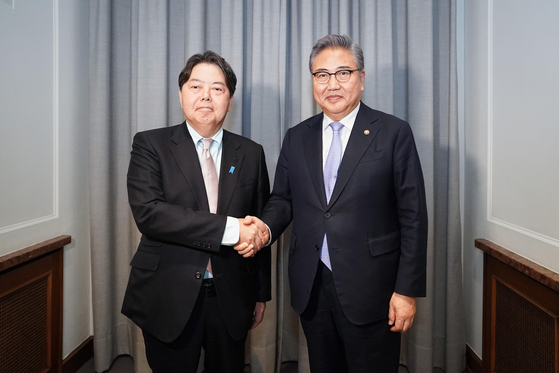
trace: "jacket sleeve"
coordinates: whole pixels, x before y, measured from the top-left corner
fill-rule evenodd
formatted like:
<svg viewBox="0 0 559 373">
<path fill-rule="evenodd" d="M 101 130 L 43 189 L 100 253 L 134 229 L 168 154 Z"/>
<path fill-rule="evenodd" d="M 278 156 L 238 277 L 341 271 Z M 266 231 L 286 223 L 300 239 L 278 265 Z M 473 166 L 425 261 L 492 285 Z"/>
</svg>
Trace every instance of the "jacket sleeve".
<svg viewBox="0 0 559 373">
<path fill-rule="evenodd" d="M 426 295 L 426 267 L 427 245 L 428 222 L 424 181 L 419 158 L 411 130 L 408 123 L 404 122 L 398 132 L 394 149 L 394 186 L 397 199 L 401 238 L 401 253 L 395 288 L 395 292 L 403 295 L 419 297 Z"/>
<path fill-rule="evenodd" d="M 256 254 L 255 258 L 257 262 L 257 302 L 265 302 L 271 300 L 271 246 L 266 246 Z M 260 217 L 265 206 L 269 198 L 270 192 L 270 186 L 268 173 L 263 149 L 260 146 L 260 154 L 259 158 L 260 170 L 258 180 L 258 192 L 256 197 L 257 215 Z"/>
<path fill-rule="evenodd" d="M 290 136 L 291 130 L 288 130 L 284 139 L 281 151 L 277 163 L 273 190 L 269 200 L 263 212 L 262 219 L 270 228 L 273 242 L 277 240 L 292 221 L 292 203 L 290 186 L 288 169 Z"/>
<path fill-rule="evenodd" d="M 198 211 L 193 196 L 190 203 L 180 204 L 168 202 L 168 192 L 164 188 L 163 177 L 169 178 L 173 176 L 163 174 L 165 169 L 162 164 L 163 159 L 170 163 L 169 155 L 166 159 L 162 147 L 156 142 L 161 139 L 151 136 L 152 132 L 138 132 L 134 138 L 127 178 L 128 196 L 133 216 L 140 232 L 152 239 L 213 252 L 219 252 L 227 217 L 210 213 L 209 211 Z"/>
</svg>

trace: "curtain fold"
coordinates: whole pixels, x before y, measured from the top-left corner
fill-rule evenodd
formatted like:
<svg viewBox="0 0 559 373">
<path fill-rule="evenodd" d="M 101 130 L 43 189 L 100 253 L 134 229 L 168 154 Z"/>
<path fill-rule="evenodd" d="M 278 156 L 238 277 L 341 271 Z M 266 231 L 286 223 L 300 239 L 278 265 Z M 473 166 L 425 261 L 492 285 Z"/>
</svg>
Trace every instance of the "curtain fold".
<svg viewBox="0 0 559 373">
<path fill-rule="evenodd" d="M 211 49 L 223 56 L 232 66 L 238 79 L 233 107 L 226 119 L 225 128 L 253 139 L 264 146 L 268 168 L 272 179 L 285 131 L 320 110 L 314 101 L 308 60 L 312 47 L 319 38 L 330 33 L 347 34 L 364 49 L 366 75 L 363 101 L 371 107 L 394 114 L 408 121 L 413 129 L 425 176 L 429 212 L 428 297 L 419 300 L 414 327 L 403 336 L 401 361 L 414 373 L 430 372 L 436 367 L 450 373 L 463 372 L 465 345 L 462 317 L 461 233 L 460 229 L 456 54 L 456 0 L 299 0 L 172 0 L 155 2 L 144 0 L 91 0 L 90 5 L 90 150 L 92 271 L 95 359 L 95 371 L 107 370 L 116 356 L 126 353 L 134 356 L 136 372 L 148 372 L 141 331 L 119 312 L 129 273 L 129 263 L 140 239 L 127 202 L 126 177 L 132 138 L 137 131 L 178 124 L 184 119 L 178 100 L 178 75 L 190 55 Z M 290 229 L 273 246 L 273 300 L 268 303 L 264 321 L 247 339 L 247 360 L 252 372 L 279 373 L 284 362 L 298 361 L 299 372 L 309 372 L 306 342 L 297 316 L 291 308 L 287 271 L 287 258 Z"/>
</svg>

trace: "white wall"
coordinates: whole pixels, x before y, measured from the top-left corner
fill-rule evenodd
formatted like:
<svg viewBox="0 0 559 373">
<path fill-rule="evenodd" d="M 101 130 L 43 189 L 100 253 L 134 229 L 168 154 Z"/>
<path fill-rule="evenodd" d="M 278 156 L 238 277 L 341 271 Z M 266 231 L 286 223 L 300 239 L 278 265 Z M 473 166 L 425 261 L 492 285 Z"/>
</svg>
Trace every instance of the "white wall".
<svg viewBox="0 0 559 373">
<path fill-rule="evenodd" d="M 64 251 L 63 355 L 67 355 L 92 334 L 89 228 L 88 156 L 88 34 L 89 2 L 66 0 L 15 0 L 13 9 L 1 2 L 0 5 L 0 142 L 0 256 L 62 234 L 72 235 L 72 241 Z"/>
<path fill-rule="evenodd" d="M 463 85 L 463 165 L 464 285 L 467 342 L 480 357 L 482 346 L 482 296 L 483 254 L 473 246 L 475 238 L 487 238 L 518 254 L 559 273 L 559 122 L 557 108 L 559 101 L 559 4 L 556 0 L 460 0 L 458 5 L 463 7 L 464 37 L 462 45 L 464 56 L 462 73 Z"/>
</svg>

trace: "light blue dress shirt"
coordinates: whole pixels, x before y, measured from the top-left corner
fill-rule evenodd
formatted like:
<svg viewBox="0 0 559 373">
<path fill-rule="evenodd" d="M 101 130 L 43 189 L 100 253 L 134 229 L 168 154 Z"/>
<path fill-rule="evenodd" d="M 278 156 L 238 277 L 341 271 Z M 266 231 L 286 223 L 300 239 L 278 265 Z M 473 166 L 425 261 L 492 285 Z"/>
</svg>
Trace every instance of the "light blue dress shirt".
<svg viewBox="0 0 559 373">
<path fill-rule="evenodd" d="M 233 217 L 228 216 L 226 225 L 221 244 L 227 246 L 233 246 L 238 242 L 240 235 L 240 227 L 238 219 Z M 221 165 L 221 160 L 223 141 L 223 128 L 220 128 L 218 132 L 212 137 L 213 141 L 210 147 L 210 154 L 214 162 L 218 179 L 219 180 Z M 195 146 L 200 161 L 200 159 L 203 149 L 203 145 L 201 141 L 204 137 L 197 133 L 187 122 L 186 124 Z M 204 278 L 210 278 L 214 277 L 210 273 L 206 271 Z"/>
</svg>

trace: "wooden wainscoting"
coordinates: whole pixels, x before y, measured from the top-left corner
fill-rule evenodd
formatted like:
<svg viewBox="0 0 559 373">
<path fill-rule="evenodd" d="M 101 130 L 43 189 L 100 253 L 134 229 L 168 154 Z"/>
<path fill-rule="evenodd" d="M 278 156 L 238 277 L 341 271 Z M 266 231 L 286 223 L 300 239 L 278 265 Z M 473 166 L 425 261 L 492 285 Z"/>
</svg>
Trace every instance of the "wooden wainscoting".
<svg viewBox="0 0 559 373">
<path fill-rule="evenodd" d="M 469 345 L 466 345 L 466 372 L 464 373 L 483 373 L 483 369 L 482 362 L 478 355 L 473 351 Z"/>
<path fill-rule="evenodd" d="M 0 258 L 0 373 L 49 373 L 60 372 L 62 368 L 62 314 L 63 246 L 71 242 L 71 236 L 59 236 Z"/>
<path fill-rule="evenodd" d="M 93 358 L 94 352 L 93 336 L 90 336 L 79 346 L 63 360 L 62 367 L 62 373 L 74 373 L 78 371 L 84 364 Z"/>
<path fill-rule="evenodd" d="M 483 359 L 483 372 L 492 373 L 559 373 L 559 274 L 537 264 L 485 239 L 477 239 L 474 244 L 484 252 Z"/>
</svg>

